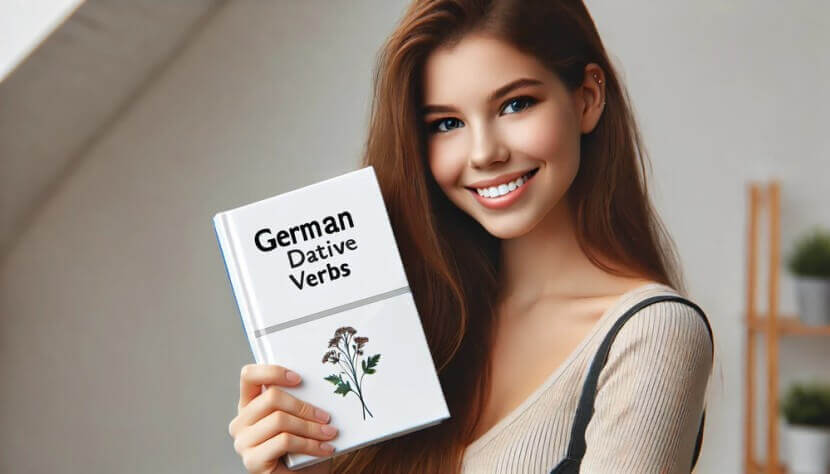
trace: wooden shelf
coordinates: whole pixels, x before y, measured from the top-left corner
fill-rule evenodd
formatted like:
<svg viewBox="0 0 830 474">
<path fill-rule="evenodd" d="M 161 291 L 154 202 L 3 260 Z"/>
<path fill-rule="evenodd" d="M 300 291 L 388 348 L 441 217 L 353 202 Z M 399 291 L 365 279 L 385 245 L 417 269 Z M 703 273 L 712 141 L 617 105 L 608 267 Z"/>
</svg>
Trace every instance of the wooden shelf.
<svg viewBox="0 0 830 474">
<path fill-rule="evenodd" d="M 748 218 L 747 277 L 745 322 L 747 341 L 746 346 L 744 418 L 744 469 L 747 474 L 782 474 L 788 471 L 779 461 L 778 456 L 779 447 L 778 426 L 779 421 L 778 404 L 778 339 L 783 336 L 830 336 L 830 325 L 812 326 L 803 324 L 796 315 L 780 314 L 778 306 L 780 255 L 780 185 L 776 180 L 768 183 L 750 182 L 748 187 L 749 209 Z M 758 461 L 755 455 L 755 431 L 756 351 L 757 339 L 764 340 L 766 347 L 765 374 L 765 396 L 766 460 Z M 766 309 L 761 311 L 756 308 L 756 295 L 758 288 L 758 264 L 759 216 L 762 208 L 767 211 L 769 218 L 768 236 L 769 240 L 767 260 L 768 270 Z"/>
<path fill-rule="evenodd" d="M 747 474 L 768 474 L 768 471 L 766 470 L 765 466 L 754 461 L 751 461 L 747 468 Z M 787 474 L 788 471 L 785 465 L 779 464 L 778 471 L 769 474 Z"/>
<path fill-rule="evenodd" d="M 777 327 L 775 332 L 782 335 L 801 335 L 830 336 L 830 325 L 814 326 L 806 325 L 800 321 L 796 315 L 781 315 L 776 318 L 775 323 Z M 751 331 L 764 332 L 770 330 L 770 322 L 767 315 L 757 315 L 754 319 L 747 314 L 746 323 Z"/>
</svg>

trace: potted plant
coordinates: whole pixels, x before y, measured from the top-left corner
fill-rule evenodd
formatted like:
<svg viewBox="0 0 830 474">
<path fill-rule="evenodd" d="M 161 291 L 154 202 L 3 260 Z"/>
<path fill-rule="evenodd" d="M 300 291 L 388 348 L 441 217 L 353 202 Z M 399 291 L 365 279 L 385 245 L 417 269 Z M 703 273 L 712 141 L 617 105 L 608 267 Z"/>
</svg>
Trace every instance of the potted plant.
<svg viewBox="0 0 830 474">
<path fill-rule="evenodd" d="M 811 232 L 805 234 L 796 242 L 795 247 L 788 261 L 788 268 L 795 278 L 796 292 L 799 318 L 805 325 L 830 325 L 830 232 L 818 227 L 814 227 Z"/>
<path fill-rule="evenodd" d="M 789 453 L 789 471 L 795 473 L 805 473 L 826 474 L 830 465 L 830 384 L 813 381 L 792 384 L 787 392 L 780 402 L 780 409 L 787 423 L 785 438 Z"/>
</svg>

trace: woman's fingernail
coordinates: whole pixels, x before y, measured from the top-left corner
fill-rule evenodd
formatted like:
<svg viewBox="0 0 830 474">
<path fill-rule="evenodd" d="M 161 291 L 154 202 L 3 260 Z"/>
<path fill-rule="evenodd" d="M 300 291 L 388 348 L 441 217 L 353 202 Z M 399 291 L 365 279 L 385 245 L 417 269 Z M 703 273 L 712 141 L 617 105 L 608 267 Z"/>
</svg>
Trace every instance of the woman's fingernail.
<svg viewBox="0 0 830 474">
<path fill-rule="evenodd" d="M 287 370 L 285 375 L 287 380 L 290 382 L 295 383 L 299 381 L 300 379 L 299 375 L 293 371 Z"/>
<path fill-rule="evenodd" d="M 320 421 L 325 423 L 329 421 L 330 417 L 328 413 L 321 409 L 317 408 L 315 408 L 315 415 L 318 419 Z"/>
<path fill-rule="evenodd" d="M 320 447 L 325 451 L 330 452 L 328 453 L 333 452 L 334 448 L 334 446 L 328 443 L 324 443 L 321 443 Z"/>
</svg>

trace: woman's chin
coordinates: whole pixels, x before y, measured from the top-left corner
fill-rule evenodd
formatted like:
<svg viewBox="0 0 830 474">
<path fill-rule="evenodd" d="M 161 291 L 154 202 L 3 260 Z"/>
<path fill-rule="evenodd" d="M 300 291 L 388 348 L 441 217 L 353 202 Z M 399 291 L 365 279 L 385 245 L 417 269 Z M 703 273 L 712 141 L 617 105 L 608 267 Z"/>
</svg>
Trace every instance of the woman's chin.
<svg viewBox="0 0 830 474">
<path fill-rule="evenodd" d="M 497 223 L 496 220 L 488 219 L 483 221 L 479 219 L 479 223 L 493 236 L 503 240 L 513 239 L 521 236 L 529 232 L 533 226 L 525 220 L 519 219 L 499 219 Z"/>
</svg>

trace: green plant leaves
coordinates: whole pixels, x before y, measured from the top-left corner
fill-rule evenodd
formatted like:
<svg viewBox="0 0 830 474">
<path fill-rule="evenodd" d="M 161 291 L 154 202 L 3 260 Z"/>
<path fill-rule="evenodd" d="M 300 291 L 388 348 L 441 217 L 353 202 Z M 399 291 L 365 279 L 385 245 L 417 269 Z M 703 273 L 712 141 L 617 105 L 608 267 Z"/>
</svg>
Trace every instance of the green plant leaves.
<svg viewBox="0 0 830 474">
<path fill-rule="evenodd" d="M 349 393 L 352 389 L 350 385 L 349 381 L 343 381 L 340 375 L 333 374 L 326 377 L 324 379 L 336 385 L 337 387 L 334 393 L 342 394 L 344 396 Z"/>
<path fill-rule="evenodd" d="M 343 381 L 340 375 L 333 374 L 326 377 L 324 379 L 330 382 L 337 386 L 334 393 L 341 394 L 345 397 L 345 395 L 352 391 L 352 388 L 349 381 Z"/>
<path fill-rule="evenodd" d="M 343 395 L 345 397 L 346 393 L 347 394 L 352 390 L 349 382 L 347 381 L 344 383 L 340 383 L 334 393 L 338 393 Z"/>
<path fill-rule="evenodd" d="M 376 372 L 374 368 L 377 364 L 380 357 L 380 353 L 375 355 L 368 357 L 370 358 L 362 360 L 362 367 L 365 374 L 372 374 Z"/>
<path fill-rule="evenodd" d="M 338 375 L 337 374 L 333 374 L 326 377 L 324 379 L 336 385 L 342 384 L 343 382 L 342 378 Z"/>
<path fill-rule="evenodd" d="M 787 265 L 790 271 L 796 275 L 808 277 L 826 278 L 830 278 L 830 232 L 819 226 L 815 226 L 809 231 L 804 233 L 796 242 L 793 250 L 788 259 Z"/>
<path fill-rule="evenodd" d="M 779 407 L 788 423 L 792 424 L 822 427 L 830 427 L 830 384 L 813 381 L 792 384 L 789 389 L 779 402 Z"/>
</svg>

